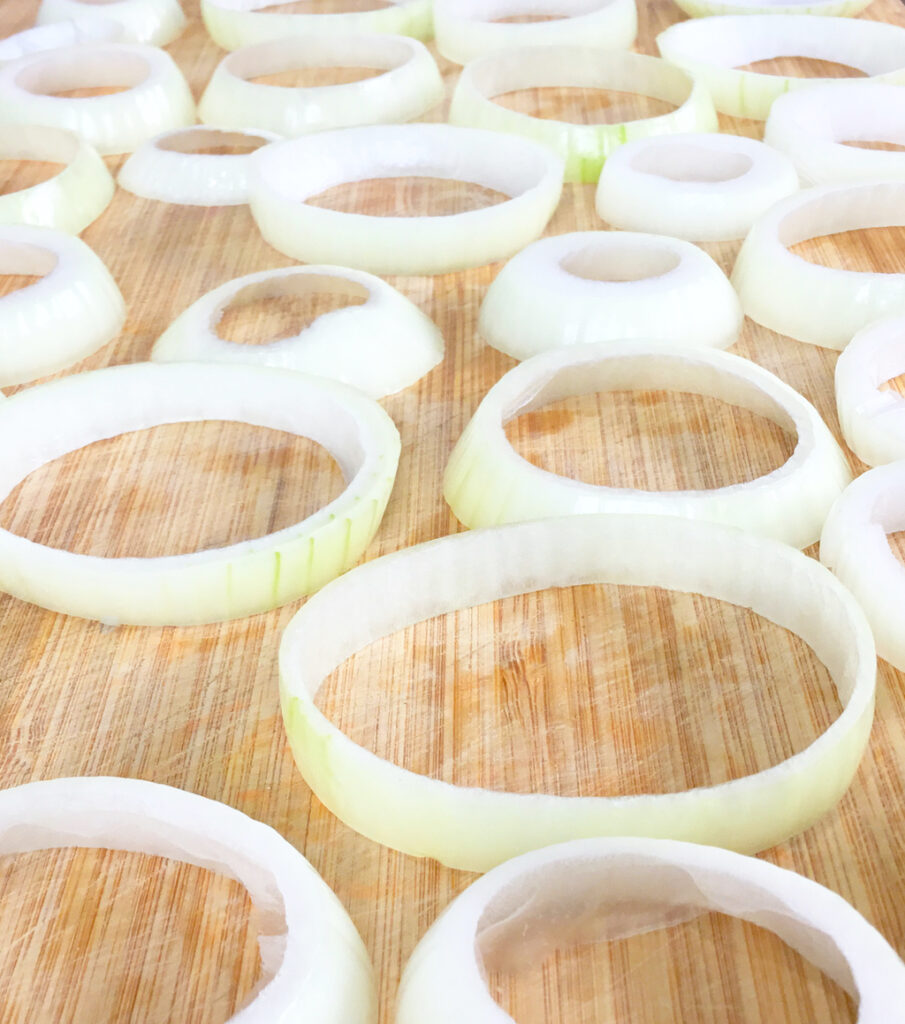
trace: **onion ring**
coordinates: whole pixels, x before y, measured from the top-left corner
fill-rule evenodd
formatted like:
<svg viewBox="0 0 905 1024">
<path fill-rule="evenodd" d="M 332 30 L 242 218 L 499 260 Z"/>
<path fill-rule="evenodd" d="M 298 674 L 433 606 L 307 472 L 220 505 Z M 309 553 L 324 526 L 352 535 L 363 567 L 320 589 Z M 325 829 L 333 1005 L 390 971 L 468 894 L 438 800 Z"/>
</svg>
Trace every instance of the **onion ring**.
<svg viewBox="0 0 905 1024">
<path fill-rule="evenodd" d="M 725 15 L 814 15 L 836 17 L 855 17 L 870 4 L 873 0 L 791 0 L 791 2 L 773 2 L 773 0 L 675 0 L 678 7 L 692 18 Z"/>
<path fill-rule="evenodd" d="M 162 47 L 176 39 L 185 29 L 187 22 L 179 0 L 106 0 L 101 8 L 104 17 L 112 19 L 122 25 L 124 41 Z M 94 15 L 98 9 L 97 3 L 92 0 L 41 0 L 37 18 L 37 25 L 52 24 L 63 20 L 78 19 Z"/>
<path fill-rule="evenodd" d="M 396 1024 L 458 1024 L 498 1024 L 511 1021 L 491 996 L 485 974 L 492 966 L 530 963 L 564 945 L 625 937 L 687 919 L 692 914 L 714 910 L 768 928 L 847 991 L 858 1005 L 858 1024 L 881 1024 L 905 998 L 905 965 L 884 938 L 843 898 L 813 881 L 767 862 L 710 847 L 671 841 L 621 838 L 580 840 L 532 852 L 497 867 L 460 894 L 420 940 L 404 972 L 397 1001 Z"/>
<path fill-rule="evenodd" d="M 717 131 L 717 116 L 706 90 L 684 71 L 657 58 L 624 51 L 601 51 L 592 47 L 536 46 L 493 52 L 465 67 L 459 78 L 450 108 L 450 123 L 520 135 L 548 145 L 564 159 L 566 182 L 596 182 L 605 159 L 620 145 L 633 139 L 669 133 Z M 580 86 L 640 93 L 676 104 L 676 109 L 661 115 L 617 123 L 576 124 L 531 116 L 495 104 L 494 97 L 515 90 L 561 86 Z"/>
<path fill-rule="evenodd" d="M 557 205 L 562 189 L 562 163 L 546 147 L 524 139 L 447 125 L 422 123 L 399 126 L 369 126 L 315 134 L 276 144 L 254 154 L 251 179 L 251 211 L 265 240 L 285 254 L 304 262 L 348 266 L 380 274 L 437 274 L 481 265 L 511 256 L 541 234 Z M 439 178 L 462 179 L 504 192 L 513 198 L 494 206 L 446 216 L 384 217 L 340 212 L 308 205 L 306 200 L 334 186 L 365 179 L 421 174 Z"/>
<path fill-rule="evenodd" d="M 458 520 L 471 528 L 552 516 L 607 512 L 649 513 L 705 519 L 734 526 L 802 548 L 816 541 L 831 505 L 851 479 L 846 458 L 814 407 L 784 382 L 753 362 L 718 350 L 682 348 L 657 342 L 630 341 L 577 346 L 551 351 L 529 359 L 507 372 L 486 395 L 451 453 L 444 478 L 444 495 Z M 575 394 L 632 389 L 657 388 L 711 396 L 754 411 L 798 436 L 794 452 L 782 466 L 755 480 L 708 490 L 658 491 L 592 485 L 540 469 L 516 453 L 504 434 L 504 424 L 524 412 Z"/>
<path fill-rule="evenodd" d="M 279 656 L 283 716 L 296 763 L 317 797 L 341 820 L 369 838 L 411 855 L 433 857 L 450 867 L 482 871 L 527 850 L 578 837 L 628 834 L 686 839 L 751 852 L 769 847 L 803 830 L 834 806 L 850 783 L 866 745 L 873 715 L 876 658 L 869 627 L 855 600 L 823 566 L 789 546 L 715 524 L 664 516 L 590 515 L 536 521 L 449 536 L 374 560 L 342 576 L 308 600 L 286 627 Z M 788 760 L 746 777 L 678 793 L 614 797 L 562 797 L 460 787 L 410 772 L 369 752 L 344 735 L 314 704 L 323 679 L 349 656 L 378 639 L 433 616 L 540 589 L 604 582 L 665 588 L 703 594 L 746 607 L 801 636 L 830 671 L 845 710 L 818 739 Z"/>
<path fill-rule="evenodd" d="M 155 558 L 103 558 L 74 554 L 35 543 L 0 529 L 0 589 L 46 608 L 112 624 L 189 625 L 241 617 L 268 610 L 307 594 L 357 562 L 379 525 L 394 479 L 399 453 L 399 434 L 382 408 L 356 391 L 326 379 L 265 367 L 194 364 L 137 363 L 78 374 L 23 391 L 0 404 L 0 452 L 4 452 L 0 491 L 4 495 L 38 466 L 96 440 L 165 423 L 214 419 L 235 420 L 310 437 L 327 448 L 338 462 L 349 484 L 340 496 L 303 521 L 261 538 L 184 555 Z"/>
<path fill-rule="evenodd" d="M 29 28 L 0 40 L 0 66 L 32 54 L 85 43 L 118 41 L 122 36 L 122 24 L 111 19 L 97 16 L 92 16 Z"/>
<path fill-rule="evenodd" d="M 287 136 L 366 124 L 406 122 L 418 118 L 443 99 L 444 86 L 435 61 L 423 43 L 409 37 L 374 33 L 367 35 L 328 34 L 323 36 L 288 37 L 243 48 L 228 55 L 218 64 L 199 104 L 199 116 L 203 122 L 225 128 L 263 128 Z M 303 87 L 288 87 L 252 82 L 252 78 L 298 68 L 361 67 L 382 70 L 380 75 L 344 84 Z"/>
<path fill-rule="evenodd" d="M 345 909 L 311 864 L 275 830 L 220 802 L 157 783 L 127 778 L 83 777 L 34 782 L 0 791 L 0 854 L 7 855 L 63 847 L 122 850 L 149 854 L 199 866 L 234 879 L 246 888 L 267 929 L 259 938 L 264 981 L 247 1005 L 229 1020 L 234 1024 L 260 1024 L 301 1016 L 312 1024 L 375 1024 L 377 997 L 368 953 Z"/>
</svg>

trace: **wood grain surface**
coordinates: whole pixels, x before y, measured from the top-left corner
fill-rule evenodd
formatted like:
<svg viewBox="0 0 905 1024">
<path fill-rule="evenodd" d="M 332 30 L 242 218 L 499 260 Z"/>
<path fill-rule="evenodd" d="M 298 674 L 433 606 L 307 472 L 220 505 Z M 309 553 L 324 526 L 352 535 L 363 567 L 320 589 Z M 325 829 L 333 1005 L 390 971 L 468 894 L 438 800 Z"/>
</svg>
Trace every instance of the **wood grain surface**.
<svg viewBox="0 0 905 1024">
<path fill-rule="evenodd" d="M 362 651 L 326 681 L 321 708 L 361 744 L 410 768 L 457 783 L 571 794 L 663 792 L 737 777 L 784 759 L 819 735 L 839 709 L 826 673 L 801 641 L 751 614 L 704 598 L 630 588 L 586 588 L 517 598 L 424 623 Z M 381 1024 L 389 1024 L 401 969 L 425 929 L 473 877 L 382 849 L 343 826 L 314 799 L 292 763 L 278 709 L 276 657 L 281 631 L 299 605 L 238 622 L 187 629 L 113 628 L 50 613 L 0 594 L 0 787 L 67 775 L 107 774 L 152 779 L 221 800 L 275 827 L 308 857 L 349 910 L 373 958 L 379 979 Z M 253 990 L 258 973 L 254 912 L 242 887 L 204 871 L 147 856 L 70 849 L 0 859 L 0 1022 L 223 1022 Z M 332 497 L 343 485 L 333 460 L 311 442 L 236 424 L 206 423 L 161 427 L 90 446 L 34 473 L 0 504 L 0 525 L 41 542 L 99 555 L 159 555 L 221 545 L 287 526 Z M 799 1024 L 855 1020 L 849 998 L 770 934 L 717 914 L 669 930 L 593 947 L 561 951 L 547 961 L 489 979 L 498 1001 L 522 1024 L 599 1021 Z M 520 418 L 508 428 L 517 449 L 540 465 L 592 481 L 662 488 L 713 486 L 751 478 L 783 463 L 794 442 L 771 423 L 716 401 L 657 391 L 573 399 Z M 158 334 L 191 302 L 229 278 L 292 262 L 263 243 L 246 208 L 197 209 L 145 201 L 119 190 L 107 211 L 83 234 L 119 282 L 130 310 L 121 336 L 72 371 L 146 359 Z M 417 385 L 382 402 L 401 430 L 403 446 L 398 482 L 369 558 L 460 529 L 439 494 L 449 452 L 484 393 L 513 363 L 476 335 L 476 310 L 499 265 L 457 274 L 389 279 L 438 323 L 448 344 L 445 361 Z M 839 806 L 805 834 L 763 854 L 840 892 L 905 955 L 905 678 L 881 662 L 876 727 L 857 780 Z M 831 386 L 836 355 L 747 324 L 735 351 L 772 370 L 812 401 L 839 437 Z M 343 187 L 319 201 L 371 213 L 440 212 L 483 205 L 498 198 L 472 186 L 402 179 Z M 231 307 L 222 327 L 225 336 L 250 343 L 282 336 L 341 299 L 295 295 Z M 856 268 L 905 271 L 905 230 L 896 228 L 818 239 L 798 247 L 808 259 Z M 658 112 L 652 100 L 589 90 L 530 90 L 505 98 L 518 109 L 588 120 Z M 195 0 L 185 0 L 190 28 L 168 48 L 198 97 L 222 54 L 203 32 Z M 594 214 L 594 186 L 569 185 L 548 233 L 606 227 Z M 653 54 L 655 33 L 680 16 L 667 0 L 642 5 L 638 50 Z M 0 190 L 13 190 L 47 176 L 51 167 L 0 162 Z M 0 36 L 31 24 L 38 0 L 7 0 L 0 8 Z M 877 0 L 864 15 L 905 25 L 905 11 L 893 0 Z M 728 273 L 739 247 L 733 243 L 705 247 Z M 756 136 L 758 123 L 724 119 L 724 129 Z M 0 275 L 3 293 L 29 281 Z M 342 7 L 320 0 L 299 5 L 305 11 Z M 458 69 L 440 62 L 451 88 Z"/>
</svg>

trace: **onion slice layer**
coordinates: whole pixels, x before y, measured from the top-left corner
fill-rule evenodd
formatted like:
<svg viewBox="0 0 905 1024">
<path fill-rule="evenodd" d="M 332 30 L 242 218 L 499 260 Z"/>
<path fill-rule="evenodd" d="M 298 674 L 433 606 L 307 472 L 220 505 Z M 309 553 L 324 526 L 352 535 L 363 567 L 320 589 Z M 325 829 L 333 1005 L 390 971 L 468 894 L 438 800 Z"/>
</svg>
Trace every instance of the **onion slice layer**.
<svg viewBox="0 0 905 1024">
<path fill-rule="evenodd" d="M 106 0 L 100 7 L 103 16 L 119 23 L 123 30 L 122 37 L 124 41 L 163 47 L 176 39 L 185 29 L 187 22 L 179 0 Z M 68 19 L 77 19 L 96 14 L 99 8 L 96 0 L 41 0 L 37 18 L 38 25 L 51 24 Z"/>
</svg>

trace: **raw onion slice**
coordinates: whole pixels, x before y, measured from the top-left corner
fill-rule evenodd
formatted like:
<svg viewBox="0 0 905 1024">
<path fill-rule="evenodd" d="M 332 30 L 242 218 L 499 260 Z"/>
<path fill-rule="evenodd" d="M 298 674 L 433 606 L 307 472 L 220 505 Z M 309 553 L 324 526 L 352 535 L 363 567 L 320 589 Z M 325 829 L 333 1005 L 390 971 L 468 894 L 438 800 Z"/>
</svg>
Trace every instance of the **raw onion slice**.
<svg viewBox="0 0 905 1024">
<path fill-rule="evenodd" d="M 127 42 L 164 46 L 176 39 L 183 31 L 187 22 L 179 0 L 105 0 L 100 7 L 103 16 L 119 22 L 123 29 L 122 39 Z M 41 0 L 36 24 L 50 24 L 69 19 L 79 19 L 96 13 L 99 8 L 96 0 Z"/>
<path fill-rule="evenodd" d="M 770 0 L 711 0 L 675 0 L 678 7 L 692 18 L 723 15 L 807 15 L 855 17 L 870 4 L 873 0 L 791 0 L 791 2 L 776 2 Z"/>
<path fill-rule="evenodd" d="M 399 433 L 385 412 L 374 402 L 353 389 L 325 379 L 268 367 L 181 363 L 177 364 L 137 363 L 74 375 L 17 393 L 0 405 L 0 494 L 5 495 L 28 474 L 45 463 L 98 440 L 166 423 L 208 420 L 232 420 L 306 436 L 324 446 L 335 457 L 348 483 L 343 494 L 303 521 L 260 538 L 185 555 L 150 558 L 107 558 L 79 555 L 41 545 L 0 529 L 0 589 L 46 608 L 112 624 L 189 625 L 231 619 L 269 610 L 311 592 L 355 563 L 376 532 L 393 484 L 399 455 Z"/>
<path fill-rule="evenodd" d="M 444 496 L 460 522 L 471 528 L 545 517 L 603 512 L 649 513 L 703 519 L 738 527 L 802 548 L 816 541 L 831 505 L 852 478 L 842 451 L 813 406 L 777 377 L 751 361 L 712 349 L 680 348 L 659 342 L 632 340 L 579 346 L 547 352 L 527 360 L 506 373 L 483 399 L 453 451 L 444 476 Z M 798 437 L 793 454 L 782 466 L 754 480 L 707 490 L 656 491 L 593 485 L 545 471 L 517 454 L 506 437 L 503 425 L 523 413 L 571 396 L 605 391 L 659 389 L 711 396 L 757 413 Z"/>
<path fill-rule="evenodd" d="M 692 74 L 709 92 L 718 111 L 735 116 L 765 120 L 773 101 L 793 88 L 813 84 L 821 79 L 767 74 L 739 70 L 739 66 L 781 56 L 797 56 L 845 64 L 872 76 L 880 76 L 893 83 L 905 83 L 905 28 L 875 21 L 801 14 L 776 17 L 769 15 L 732 15 L 694 19 L 672 25 L 657 36 L 657 44 L 663 57 Z"/>
<path fill-rule="evenodd" d="M 111 341 L 119 332 L 125 320 L 126 310 L 122 295 L 106 267 L 93 251 L 78 238 L 52 229 L 22 225 L 2 225 L 0 229 L 0 273 L 19 275 L 41 275 L 39 281 L 0 297 L 0 386 L 25 383 L 70 366 Z M 16 447 L 26 444 L 24 438 L 9 437 L 6 444 Z"/>
<path fill-rule="evenodd" d="M 309 599 L 288 625 L 279 648 L 283 716 L 296 762 L 315 794 L 338 817 L 365 836 L 411 855 L 434 857 L 450 867 L 483 871 L 521 852 L 569 839 L 598 835 L 636 835 L 685 839 L 751 852 L 769 847 L 803 830 L 834 806 L 850 783 L 867 742 L 873 713 L 877 661 L 869 628 L 855 600 L 821 564 L 788 546 L 715 524 L 663 516 L 593 515 L 535 521 L 450 536 L 376 559 L 346 574 Z M 800 636 L 828 668 L 844 709 L 827 730 L 809 746 L 781 763 L 743 778 L 677 793 L 614 797 L 562 797 L 538 793 L 513 793 L 458 786 L 410 772 L 376 756 L 347 738 L 317 707 L 314 700 L 325 677 L 351 655 L 376 640 L 430 617 L 527 592 L 596 583 L 649 586 L 702 594 L 748 608 Z"/>
<path fill-rule="evenodd" d="M 434 0 L 434 27 L 437 49 L 442 56 L 461 65 L 501 49 L 537 45 L 571 45 L 592 46 L 601 49 L 630 49 L 637 33 L 637 12 L 634 0 L 507 0 Z M 551 15 L 554 19 L 533 23 L 502 23 L 499 19 L 524 14 Z"/>
<path fill-rule="evenodd" d="M 650 231 L 692 241 L 720 241 L 744 238 L 756 218 L 779 200 L 799 190 L 799 180 L 794 163 L 783 154 L 755 140 L 739 136 L 715 133 L 662 136 L 630 142 L 614 151 L 601 172 L 596 199 L 597 213 L 615 228 L 639 231 Z"/>
<path fill-rule="evenodd" d="M 479 332 L 490 345 L 521 361 L 549 349 L 593 342 L 653 337 L 680 345 L 725 348 L 736 342 L 744 319 L 738 298 L 727 277 L 707 253 L 692 244 L 664 236 L 618 232 L 588 231 L 543 238 L 517 254 L 504 266 L 486 293 L 480 312 Z"/>
<path fill-rule="evenodd" d="M 315 13 L 284 12 L 278 8 L 292 4 L 292 0 L 201 0 L 201 14 L 209 34 L 217 44 L 228 50 L 285 37 L 315 33 L 320 35 L 337 32 L 381 32 L 411 36 L 420 39 L 429 39 L 432 34 L 432 0 L 390 0 L 392 6 L 359 12 Z"/>
<path fill-rule="evenodd" d="M 414 383 L 442 360 L 444 349 L 442 335 L 430 319 L 402 294 L 377 277 L 363 272 L 331 266 L 305 266 L 263 271 L 235 279 L 206 294 L 179 316 L 153 346 L 152 361 L 228 362 L 275 366 L 337 379 L 376 399 L 396 392 Z M 312 323 L 295 334 L 266 344 L 241 344 L 222 339 L 215 330 L 229 304 L 265 298 L 319 293 L 345 295 L 362 302 L 320 315 Z"/>
<path fill-rule="evenodd" d="M 374 33 L 366 35 L 334 34 L 323 36 L 288 37 L 243 48 L 228 55 L 218 64 L 199 104 L 199 116 L 204 122 L 221 127 L 238 128 L 264 128 L 288 137 L 322 130 L 368 124 L 405 122 L 420 117 L 443 99 L 444 86 L 438 68 L 425 45 L 409 37 Z M 255 77 L 297 69 L 335 67 L 379 69 L 383 74 L 344 84 L 301 87 L 287 87 L 254 82 Z"/>
<path fill-rule="evenodd" d="M 828 82 L 795 91 L 774 101 L 766 124 L 764 138 L 769 145 L 788 154 L 792 158 L 804 184 L 816 184 L 852 182 L 868 179 L 905 179 L 905 153 L 867 149 L 845 143 L 859 141 L 905 143 L 905 93 L 899 86 L 870 81 Z"/>
<path fill-rule="evenodd" d="M 812 238 L 841 232 L 905 224 L 905 182 L 866 182 L 823 186 L 802 190 L 777 204 L 756 221 L 741 248 L 731 277 L 746 315 L 758 323 L 781 334 L 826 348 L 843 349 L 857 332 L 879 317 L 905 311 L 905 273 L 873 273 L 832 268 L 811 262 L 789 251 L 789 247 Z"/>
<path fill-rule="evenodd" d="M 459 77 L 450 109 L 450 123 L 520 135 L 546 144 L 565 160 L 565 181 L 597 182 L 603 162 L 619 146 L 632 139 L 670 133 L 718 130 L 717 116 L 706 90 L 682 70 L 656 58 L 624 51 L 603 51 L 589 47 L 565 46 L 532 46 L 491 53 L 466 66 Z M 493 98 L 512 91 L 544 87 L 587 87 L 637 93 L 673 103 L 677 109 L 661 115 L 617 123 L 578 124 L 531 116 L 499 105 Z"/>
<path fill-rule="evenodd" d="M 905 398 L 893 390 L 880 390 L 880 385 L 905 372 L 905 317 L 897 316 L 871 324 L 856 335 L 837 360 L 835 374 L 835 391 L 839 420 L 846 443 L 863 462 L 875 466 L 905 458 Z"/>
<path fill-rule="evenodd" d="M 855 479 L 834 504 L 825 523 L 820 544 L 820 560 L 832 570 L 859 602 L 872 628 L 879 656 L 901 671 L 905 671 L 905 567 L 892 551 L 887 535 L 905 530 L 905 461 L 899 460 L 873 469 Z"/>
<path fill-rule="evenodd" d="M 39 124 L 65 128 L 76 133 L 103 155 L 133 152 L 147 139 L 165 130 L 192 124 L 195 119 L 194 102 L 185 79 L 172 59 L 164 50 L 147 45 L 105 44 L 86 44 L 60 50 L 43 52 L 23 58 L 0 68 L 0 124 Z M 52 93 L 84 88 L 106 86 L 124 87 L 122 91 L 108 95 L 77 98 L 60 97 Z"/>
<path fill-rule="evenodd" d="M 373 1024 L 376 1020 L 376 995 L 372 969 L 366 949 L 342 904 L 308 861 L 275 830 L 222 803 L 164 785 L 136 779 L 101 777 L 80 777 L 35 782 L 0 791 L 0 854 L 7 855 L 63 847 L 118 850 L 143 853 L 195 865 L 236 880 L 246 888 L 265 928 L 259 942 L 263 977 L 249 1003 L 230 1019 L 230 1024 L 271 1024 L 278 1020 L 303 1019 L 314 1024 Z"/>
<path fill-rule="evenodd" d="M 118 41 L 122 36 L 122 24 L 111 19 L 94 15 L 30 28 L 0 40 L 0 66 L 28 55 L 85 43 Z"/>
<path fill-rule="evenodd" d="M 0 223 L 21 223 L 47 227 L 78 235 L 108 207 L 115 190 L 114 181 L 104 162 L 93 148 L 70 131 L 46 126 L 26 125 L 8 126 L 0 124 L 0 159 L 47 161 L 65 164 L 64 169 L 52 177 L 33 186 L 0 195 Z"/>
<path fill-rule="evenodd" d="M 541 234 L 561 198 L 562 162 L 546 147 L 525 139 L 448 125 L 423 123 L 400 126 L 369 126 L 315 134 L 279 143 L 258 152 L 252 161 L 251 211 L 264 238 L 279 251 L 301 261 L 354 267 L 380 274 L 437 274 L 481 265 L 509 257 Z M 375 178 L 422 175 L 443 179 L 460 179 L 506 193 L 513 198 L 493 206 L 452 215 L 412 217 L 345 213 L 310 205 L 305 201 L 334 186 Z"/>
<path fill-rule="evenodd" d="M 230 131 L 201 126 L 193 126 L 165 132 L 145 142 L 126 161 L 118 176 L 119 186 L 136 195 L 175 204 L 204 206 L 241 205 L 249 203 L 248 176 L 251 153 L 217 154 L 204 151 L 218 146 L 263 145 L 280 140 L 281 136 L 264 130 Z"/>
<path fill-rule="evenodd" d="M 707 846 L 653 839 L 623 838 L 577 840 L 533 852 L 504 863 L 464 890 L 434 923 L 417 946 L 403 974 L 397 1002 L 396 1024 L 462 1024 L 510 1024 L 511 1018 L 503 1013 L 488 989 L 487 972 L 493 968 L 533 964 L 556 948 L 630 936 L 676 923 L 700 912 L 716 911 L 768 928 L 848 992 L 858 1005 L 858 1024 L 882 1024 L 890 1019 L 890 1010 L 905 1000 L 905 965 L 884 938 L 848 903 L 832 891 L 803 876 L 758 859 Z"/>
</svg>

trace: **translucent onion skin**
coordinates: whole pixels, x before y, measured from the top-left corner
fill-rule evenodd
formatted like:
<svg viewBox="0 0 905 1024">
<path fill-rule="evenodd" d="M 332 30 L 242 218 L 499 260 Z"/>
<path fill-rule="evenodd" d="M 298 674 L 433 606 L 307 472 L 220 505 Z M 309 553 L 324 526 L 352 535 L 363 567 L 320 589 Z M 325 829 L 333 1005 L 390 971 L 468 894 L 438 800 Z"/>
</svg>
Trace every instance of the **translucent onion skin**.
<svg viewBox="0 0 905 1024">
<path fill-rule="evenodd" d="M 858 1024 L 887 1024 L 891 1007 L 901 1006 L 905 995 L 905 965 L 884 938 L 843 898 L 813 881 L 765 861 L 706 846 L 663 840 L 623 837 L 577 840 L 529 853 L 502 864 L 472 884 L 451 903 L 419 942 L 404 972 L 397 1001 L 396 1024 L 462 1024 L 511 1024 L 489 991 L 487 975 L 493 968 L 537 963 L 554 948 L 631 936 L 658 927 L 667 927 L 700 912 L 716 911 L 768 928 L 849 993 L 858 1007 Z"/>
<path fill-rule="evenodd" d="M 530 522 L 445 537 L 371 561 L 330 584 L 305 603 L 286 628 L 280 647 L 281 702 L 288 736 L 299 769 L 319 799 L 344 822 L 371 839 L 414 856 L 432 857 L 453 868 L 482 871 L 528 850 L 584 836 L 629 835 L 684 839 L 752 852 L 772 846 L 803 830 L 829 810 L 847 789 L 865 749 L 873 714 L 877 660 L 868 624 L 854 599 L 822 565 L 790 547 L 715 524 L 662 516 L 590 515 Z M 815 742 L 786 761 L 749 776 L 713 786 L 664 795 L 572 798 L 461 787 L 414 773 L 383 760 L 348 738 L 319 711 L 314 700 L 323 680 L 346 659 L 375 640 L 433 616 L 540 589 L 604 583 L 658 587 L 706 595 L 750 609 L 801 636 L 830 671 L 845 710 Z"/>
<path fill-rule="evenodd" d="M 206 294 L 179 316 L 156 342 L 150 358 L 155 361 L 224 362 L 276 366 L 340 380 L 377 400 L 413 384 L 443 359 L 444 347 L 442 335 L 430 319 L 401 293 L 374 275 L 345 268 L 326 266 L 306 266 L 263 271 L 235 279 Z M 294 335 L 265 344 L 248 345 L 223 340 L 215 329 L 229 303 L 290 293 L 315 293 L 320 292 L 347 294 L 365 301 L 323 314 Z"/>
<path fill-rule="evenodd" d="M 410 36 L 422 40 L 430 39 L 433 33 L 432 0 L 391 0 L 392 6 L 364 11 L 314 14 L 279 11 L 279 1 L 269 0 L 201 0 L 201 14 L 208 33 L 217 44 L 227 50 L 297 35 L 338 33 L 381 32 Z"/>
<path fill-rule="evenodd" d="M 714 349 L 692 349 L 638 339 L 569 347 L 537 355 L 507 372 L 485 396 L 452 452 L 444 477 L 443 494 L 460 523 L 473 528 L 553 516 L 613 512 L 677 515 L 720 522 L 803 548 L 816 541 L 831 505 L 851 479 L 846 458 L 814 407 L 784 382 L 753 362 Z M 793 454 L 782 466 L 754 480 L 708 490 L 655 491 L 593 485 L 541 469 L 516 453 L 506 437 L 503 425 L 520 414 L 570 396 L 607 390 L 663 389 L 712 396 L 753 411 L 798 436 Z"/>
<path fill-rule="evenodd" d="M 29 55 L 45 51 L 63 48 L 78 44 L 98 42 L 116 42 L 122 38 L 123 29 L 120 23 L 109 18 L 93 15 L 72 20 L 61 21 L 29 28 L 0 40 L 0 66 Z"/>
<path fill-rule="evenodd" d="M 31 187 L 0 195 L 0 224 L 22 223 L 51 228 L 77 235 L 99 217 L 109 204 L 115 191 L 115 184 L 105 164 L 96 151 L 72 132 L 61 129 L 34 125 L 0 126 L 0 159 L 51 161 L 66 164 L 65 168 L 56 175 Z"/>
<path fill-rule="evenodd" d="M 40 545 L 0 529 L 0 590 L 49 609 L 113 624 L 192 625 L 247 616 L 273 608 L 311 592 L 356 562 L 377 530 L 394 480 L 399 454 L 399 435 L 391 420 L 374 401 L 336 382 L 291 371 L 242 365 L 137 363 L 77 374 L 20 392 L 0 405 L 0 489 L 5 495 L 34 468 L 96 440 L 165 423 L 231 419 L 309 437 L 326 447 L 340 465 L 348 485 L 340 496 L 304 520 L 265 537 L 184 555 L 155 558 L 107 558 L 79 555 Z"/>
<path fill-rule="evenodd" d="M 737 257 L 732 278 L 746 315 L 769 329 L 804 342 L 841 351 L 858 331 L 881 317 L 905 311 L 905 273 L 874 273 L 837 269 L 810 262 L 791 252 L 789 247 L 815 237 L 852 230 L 905 224 L 905 182 L 861 182 L 804 189 L 775 205 L 754 223 Z"/>
<path fill-rule="evenodd" d="M 713 133 L 661 136 L 628 143 L 611 154 L 601 172 L 596 198 L 597 213 L 613 227 L 625 230 L 654 232 L 696 242 L 743 239 L 756 219 L 778 201 L 800 189 L 796 167 L 787 156 L 758 141 L 734 135 Z"/>
<path fill-rule="evenodd" d="M 450 123 L 528 137 L 553 149 L 564 160 L 566 182 L 596 182 L 606 158 L 621 145 L 633 139 L 669 133 L 717 131 L 718 118 L 706 89 L 687 73 L 657 58 L 623 51 L 602 51 L 589 47 L 563 46 L 532 46 L 492 53 L 465 66 L 459 78 L 450 107 Z M 530 116 L 494 103 L 494 97 L 516 90 L 557 86 L 581 86 L 639 93 L 674 103 L 677 109 L 661 115 L 620 123 L 577 124 Z"/>
<path fill-rule="evenodd" d="M 770 15 L 740 14 L 693 19 L 672 25 L 657 36 L 658 49 L 665 59 L 688 72 L 709 92 L 717 111 L 734 116 L 765 120 L 775 99 L 795 88 L 813 85 L 818 79 L 768 74 L 737 70 L 743 65 L 778 56 L 800 56 L 842 63 L 895 84 L 905 83 L 905 28 L 870 20 L 798 14 L 776 17 Z"/>
<path fill-rule="evenodd" d="M 175 40 L 185 29 L 187 22 L 179 0 L 108 0 L 100 7 L 89 0 L 41 0 L 36 24 L 43 25 L 70 19 L 77 19 L 101 11 L 104 17 L 114 20 L 123 26 L 123 41 L 163 47 Z"/>
<path fill-rule="evenodd" d="M 577 45 L 608 49 L 630 49 L 637 35 L 637 12 L 635 0 L 553 0 L 544 4 L 544 13 L 559 13 L 560 19 L 535 23 L 501 23 L 495 19 L 523 13 L 533 13 L 537 5 L 528 0 L 434 0 L 434 27 L 437 49 L 444 58 L 463 65 L 492 52 L 521 46 Z"/>
<path fill-rule="evenodd" d="M 273 829 L 220 802 L 157 783 L 129 778 L 79 777 L 36 782 L 0 791 L 0 854 L 9 855 L 59 847 L 122 850 L 164 857 L 223 874 L 241 883 L 247 890 L 264 926 L 258 939 L 263 977 L 249 1002 L 229 1019 L 228 1024 L 262 1024 L 303 1019 L 311 1024 L 376 1024 L 375 980 L 367 951 L 345 909 L 308 861 Z"/>
<path fill-rule="evenodd" d="M 306 133 L 367 124 L 406 122 L 422 116 L 443 99 L 444 86 L 436 63 L 423 43 L 408 37 L 377 33 L 354 35 L 344 33 L 321 36 L 290 37 L 239 49 L 220 61 L 199 103 L 199 116 L 203 122 L 221 127 L 244 129 L 263 128 L 291 138 Z M 383 74 L 343 84 L 305 87 L 274 86 L 253 81 L 256 76 L 305 67 L 360 67 L 381 69 Z"/>
</svg>

